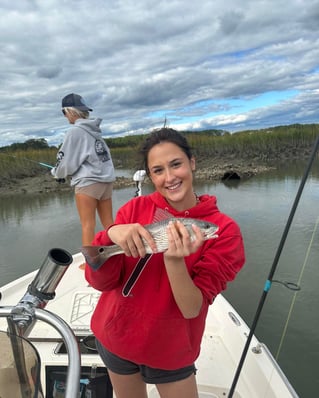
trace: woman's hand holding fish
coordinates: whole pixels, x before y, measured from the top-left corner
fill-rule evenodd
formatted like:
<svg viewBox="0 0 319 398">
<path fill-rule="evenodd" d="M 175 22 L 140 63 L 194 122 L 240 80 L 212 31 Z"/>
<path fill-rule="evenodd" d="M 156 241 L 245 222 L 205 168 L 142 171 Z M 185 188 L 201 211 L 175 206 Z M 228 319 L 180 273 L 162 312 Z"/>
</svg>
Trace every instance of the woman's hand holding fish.
<svg viewBox="0 0 319 398">
<path fill-rule="evenodd" d="M 203 298 L 201 291 L 194 283 L 187 269 L 185 262 L 184 257 L 198 250 L 198 248 L 204 243 L 204 237 L 199 227 L 192 225 L 194 235 L 192 240 L 189 233 L 183 224 L 179 222 L 169 223 L 167 230 L 169 244 L 168 249 L 164 254 L 164 260 L 168 276 L 174 297 L 177 304 L 184 317 L 189 319 L 198 316 L 199 313 L 202 306 Z"/>
<path fill-rule="evenodd" d="M 185 227 L 179 220 L 175 222 L 170 222 L 167 229 L 168 239 L 168 243 L 169 245 L 167 250 L 164 254 L 164 257 L 184 257 L 189 255 L 197 251 L 204 241 L 204 237 L 202 233 L 200 228 L 195 225 L 192 226 L 194 233 L 194 237 L 192 240 L 189 233 Z"/>
<path fill-rule="evenodd" d="M 146 253 L 145 244 L 143 243 L 143 239 L 145 240 L 151 249 L 155 253 L 157 250 L 156 245 L 150 233 L 142 225 L 138 223 L 128 224 L 115 225 L 111 227 L 108 231 L 109 238 L 116 244 L 122 248 L 126 256 L 139 257 L 145 257 Z"/>
</svg>

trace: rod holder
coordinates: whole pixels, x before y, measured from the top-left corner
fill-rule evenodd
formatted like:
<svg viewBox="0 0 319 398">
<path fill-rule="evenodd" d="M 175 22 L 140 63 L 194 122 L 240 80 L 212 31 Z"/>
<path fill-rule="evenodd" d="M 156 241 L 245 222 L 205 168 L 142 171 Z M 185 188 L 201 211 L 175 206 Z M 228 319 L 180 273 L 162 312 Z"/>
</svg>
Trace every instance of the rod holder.
<svg viewBox="0 0 319 398">
<path fill-rule="evenodd" d="M 47 301 L 54 298 L 55 294 L 55 290 L 67 269 L 68 266 L 72 263 L 73 259 L 70 253 L 62 249 L 56 248 L 52 248 L 49 252 L 47 256 L 34 279 L 28 288 L 28 292 L 42 300 Z"/>
<path fill-rule="evenodd" d="M 28 287 L 27 291 L 17 305 L 13 309 L 11 313 L 11 319 L 9 323 L 9 328 L 12 332 L 22 336 L 27 336 L 31 331 L 35 321 L 34 312 L 36 308 L 44 309 L 48 301 L 53 299 L 55 296 L 55 290 L 67 269 L 73 260 L 72 255 L 63 249 L 57 248 L 52 248 L 49 252 L 34 279 Z"/>
</svg>

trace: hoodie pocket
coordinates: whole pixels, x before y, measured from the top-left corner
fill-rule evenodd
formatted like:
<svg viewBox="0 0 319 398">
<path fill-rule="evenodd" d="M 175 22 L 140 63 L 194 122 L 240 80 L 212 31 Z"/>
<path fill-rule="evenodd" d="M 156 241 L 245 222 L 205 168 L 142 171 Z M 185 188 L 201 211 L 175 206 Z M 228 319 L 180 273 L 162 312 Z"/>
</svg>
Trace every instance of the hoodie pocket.
<svg viewBox="0 0 319 398">
<path fill-rule="evenodd" d="M 162 368 L 163 364 L 171 364 L 163 368 L 173 368 L 181 363 L 188 363 L 192 347 L 189 330 L 189 320 L 182 318 L 158 318 L 134 309 L 128 305 L 122 307 L 115 317 L 109 322 L 105 324 L 105 337 L 107 345 L 110 351 L 119 356 L 140 364 L 145 364 L 149 366 Z"/>
</svg>

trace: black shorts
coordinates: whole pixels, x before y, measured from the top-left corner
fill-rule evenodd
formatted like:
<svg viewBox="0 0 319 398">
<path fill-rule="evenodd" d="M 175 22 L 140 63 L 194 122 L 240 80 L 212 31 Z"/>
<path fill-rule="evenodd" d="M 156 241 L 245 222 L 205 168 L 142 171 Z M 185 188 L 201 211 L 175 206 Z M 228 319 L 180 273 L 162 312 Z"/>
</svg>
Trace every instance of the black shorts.
<svg viewBox="0 0 319 398">
<path fill-rule="evenodd" d="M 152 368 L 148 366 L 143 365 L 139 365 L 129 361 L 121 358 L 110 352 L 96 339 L 96 347 L 107 369 L 115 373 L 123 375 L 129 375 L 131 374 L 140 373 L 144 382 L 150 384 L 159 384 L 173 382 L 181 380 L 188 378 L 192 374 L 196 374 L 196 369 L 194 364 L 186 367 L 174 370 L 167 370 Z"/>
</svg>

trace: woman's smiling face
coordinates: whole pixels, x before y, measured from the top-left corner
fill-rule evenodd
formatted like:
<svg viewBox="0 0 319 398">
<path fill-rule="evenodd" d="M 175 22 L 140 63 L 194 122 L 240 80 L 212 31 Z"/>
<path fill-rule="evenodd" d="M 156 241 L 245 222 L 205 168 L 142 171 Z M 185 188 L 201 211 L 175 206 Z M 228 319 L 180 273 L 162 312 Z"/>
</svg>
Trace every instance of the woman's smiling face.
<svg viewBox="0 0 319 398">
<path fill-rule="evenodd" d="M 177 145 L 173 143 L 164 141 L 151 148 L 148 154 L 148 163 L 149 175 L 153 183 L 156 190 L 164 196 L 169 204 L 178 211 L 182 211 L 193 207 L 196 203 L 196 198 L 193 191 L 193 172 L 195 169 L 195 162 L 194 158 L 189 159 L 183 150 Z"/>
</svg>

